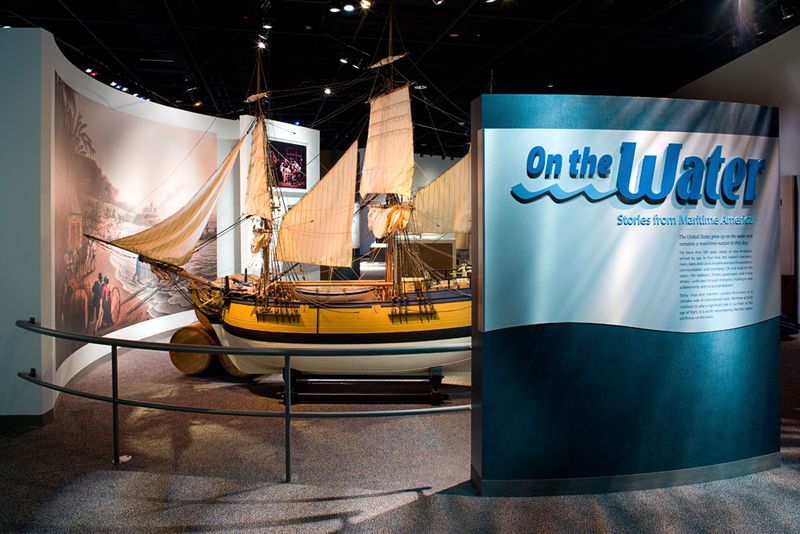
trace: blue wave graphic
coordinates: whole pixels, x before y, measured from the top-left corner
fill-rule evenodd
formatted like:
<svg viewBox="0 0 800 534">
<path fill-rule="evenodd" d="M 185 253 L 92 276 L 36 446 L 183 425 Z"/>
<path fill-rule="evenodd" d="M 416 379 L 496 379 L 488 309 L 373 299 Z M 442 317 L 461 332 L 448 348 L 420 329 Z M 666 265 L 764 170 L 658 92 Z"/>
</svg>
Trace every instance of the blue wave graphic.
<svg viewBox="0 0 800 534">
<path fill-rule="evenodd" d="M 520 182 L 511 188 L 511 194 L 519 203 L 528 203 L 545 196 L 549 196 L 556 202 L 565 202 L 571 200 L 580 196 L 584 196 L 589 202 L 597 202 L 616 195 L 618 190 L 616 187 L 608 191 L 600 191 L 592 184 L 588 184 L 583 188 L 573 191 L 564 191 L 557 182 L 545 188 L 533 192 L 528 190 Z"/>
</svg>

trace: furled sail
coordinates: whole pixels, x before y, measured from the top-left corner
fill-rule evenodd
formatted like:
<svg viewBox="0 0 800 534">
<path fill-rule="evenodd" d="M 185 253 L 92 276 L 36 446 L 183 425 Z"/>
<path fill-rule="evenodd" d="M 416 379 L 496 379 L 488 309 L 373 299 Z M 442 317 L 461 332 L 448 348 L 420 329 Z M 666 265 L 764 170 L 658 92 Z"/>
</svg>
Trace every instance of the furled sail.
<svg viewBox="0 0 800 534">
<path fill-rule="evenodd" d="M 471 200 L 470 195 L 471 155 L 470 152 L 433 181 L 416 192 L 414 199 L 414 205 L 413 230 L 418 233 L 428 232 L 433 233 L 469 233 L 471 225 Z"/>
<path fill-rule="evenodd" d="M 408 197 L 410 193 L 414 169 L 413 146 L 413 133 L 409 90 L 407 86 L 387 94 L 371 100 L 371 106 L 368 137 L 361 177 L 360 192 L 362 197 L 371 194 L 392 193 Z"/>
<path fill-rule="evenodd" d="M 146 258 L 174 265 L 181 266 L 188 262 L 192 255 L 217 201 L 223 185 L 245 138 L 241 138 L 214 174 L 183 208 L 159 223 L 141 232 L 109 242 L 118 247 L 138 254 Z"/>
<path fill-rule="evenodd" d="M 368 213 L 368 226 L 377 240 L 385 236 L 406 228 L 409 222 L 412 208 L 407 204 L 399 204 L 390 206 L 370 206 Z"/>
<path fill-rule="evenodd" d="M 278 260 L 333 266 L 352 266 L 352 235 L 353 205 L 355 194 L 355 181 L 357 169 L 357 141 L 346 152 L 324 177 L 293 206 L 288 211 L 281 221 L 276 248 L 276 256 Z"/>
<path fill-rule="evenodd" d="M 248 176 L 244 214 L 246 217 L 257 216 L 269 221 L 272 216 L 268 177 L 269 168 L 266 159 L 264 119 L 258 118 L 252 136 L 249 171 Z"/>
<path fill-rule="evenodd" d="M 370 69 L 374 69 L 380 67 L 388 65 L 394 62 L 407 56 L 407 52 L 399 55 L 394 55 L 384 58 L 377 62 L 369 66 Z"/>
</svg>

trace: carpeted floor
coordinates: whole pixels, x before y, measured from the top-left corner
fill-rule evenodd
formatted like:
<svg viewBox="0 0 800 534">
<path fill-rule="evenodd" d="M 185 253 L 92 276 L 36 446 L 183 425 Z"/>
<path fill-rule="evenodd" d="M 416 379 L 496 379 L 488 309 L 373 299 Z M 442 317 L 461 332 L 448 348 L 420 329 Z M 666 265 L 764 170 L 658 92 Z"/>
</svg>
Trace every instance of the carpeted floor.
<svg viewBox="0 0 800 534">
<path fill-rule="evenodd" d="M 53 422 L 41 428 L 0 431 L 0 531 L 153 532 L 214 531 L 299 532 L 800 532 L 800 339 L 782 342 L 782 467 L 767 472 L 721 481 L 664 489 L 595 495 L 527 498 L 487 498 L 477 496 L 469 483 L 469 413 L 387 418 L 296 420 L 293 427 L 293 484 L 283 484 L 283 424 L 280 419 L 213 417 L 121 407 L 122 452 L 133 458 L 116 469 L 111 463 L 111 408 L 104 403 L 61 395 Z M 284 410 L 276 381 L 257 384 L 218 378 L 193 378 L 180 375 L 163 355 L 134 351 L 120 356 L 121 397 L 165 403 L 271 411 Z M 426 406 L 405 401 L 365 405 L 354 398 L 343 404 L 299 403 L 297 411 L 380 409 Z M 74 388 L 108 394 L 110 367 L 105 361 L 72 382 Z M 469 402 L 463 377 L 447 380 L 448 406 Z"/>
</svg>

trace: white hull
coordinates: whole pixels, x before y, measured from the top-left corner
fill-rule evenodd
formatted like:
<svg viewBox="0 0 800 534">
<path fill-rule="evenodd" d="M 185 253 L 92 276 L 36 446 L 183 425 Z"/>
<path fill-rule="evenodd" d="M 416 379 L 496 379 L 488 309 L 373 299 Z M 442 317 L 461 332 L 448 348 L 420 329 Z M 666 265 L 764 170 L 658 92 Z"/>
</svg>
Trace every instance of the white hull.
<svg viewBox="0 0 800 534">
<path fill-rule="evenodd" d="M 470 350 L 457 350 L 441 353 L 421 353 L 397 355 L 343 356 L 293 356 L 291 360 L 291 369 L 310 374 L 343 374 L 370 375 L 423 373 L 434 367 L 445 367 L 469 360 L 471 356 Z M 468 337 L 412 342 L 324 345 L 309 343 L 274 343 L 243 338 L 227 333 L 221 325 L 214 325 L 215 330 L 223 346 L 255 348 L 266 348 L 284 350 L 290 355 L 296 350 L 305 349 L 338 349 L 344 352 L 351 350 L 411 348 L 426 348 L 469 344 L 472 340 Z M 284 364 L 284 356 L 245 356 L 229 355 L 230 360 L 243 373 L 257 375 L 270 374 L 282 371 Z"/>
</svg>

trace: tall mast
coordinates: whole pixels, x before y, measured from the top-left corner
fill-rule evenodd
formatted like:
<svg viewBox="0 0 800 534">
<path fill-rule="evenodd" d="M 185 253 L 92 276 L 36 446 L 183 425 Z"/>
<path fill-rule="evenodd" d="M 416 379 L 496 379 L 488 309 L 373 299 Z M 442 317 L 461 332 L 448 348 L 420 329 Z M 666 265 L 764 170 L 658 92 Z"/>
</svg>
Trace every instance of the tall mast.
<svg viewBox="0 0 800 534">
<path fill-rule="evenodd" d="M 393 16 L 394 0 L 390 0 L 389 7 L 388 26 L 389 24 L 388 51 L 388 56 L 390 59 L 393 55 Z M 389 78 L 388 82 L 389 86 L 389 91 L 393 90 L 393 66 L 391 63 L 389 66 Z"/>
<path fill-rule="evenodd" d="M 262 217 L 261 220 L 261 231 L 266 234 L 266 238 L 263 242 L 261 253 L 262 257 L 261 289 L 259 296 L 263 298 L 264 305 L 267 304 L 269 292 L 270 270 L 270 246 L 272 235 L 272 222 L 271 218 L 268 220 Z M 260 97 L 256 102 L 256 115 L 257 121 L 263 122 L 264 130 L 264 145 L 261 149 L 265 152 L 264 156 L 267 163 L 265 167 L 266 174 L 263 178 L 267 181 L 267 187 L 269 191 L 269 197 L 270 209 L 273 204 L 272 200 L 273 188 L 271 181 L 271 175 L 268 155 L 268 147 L 269 145 L 266 134 L 266 127 L 265 114 L 262 108 L 262 100 Z M 257 52 L 256 79 L 256 94 L 261 94 L 261 83 L 263 75 L 261 49 L 259 48 Z"/>
</svg>

